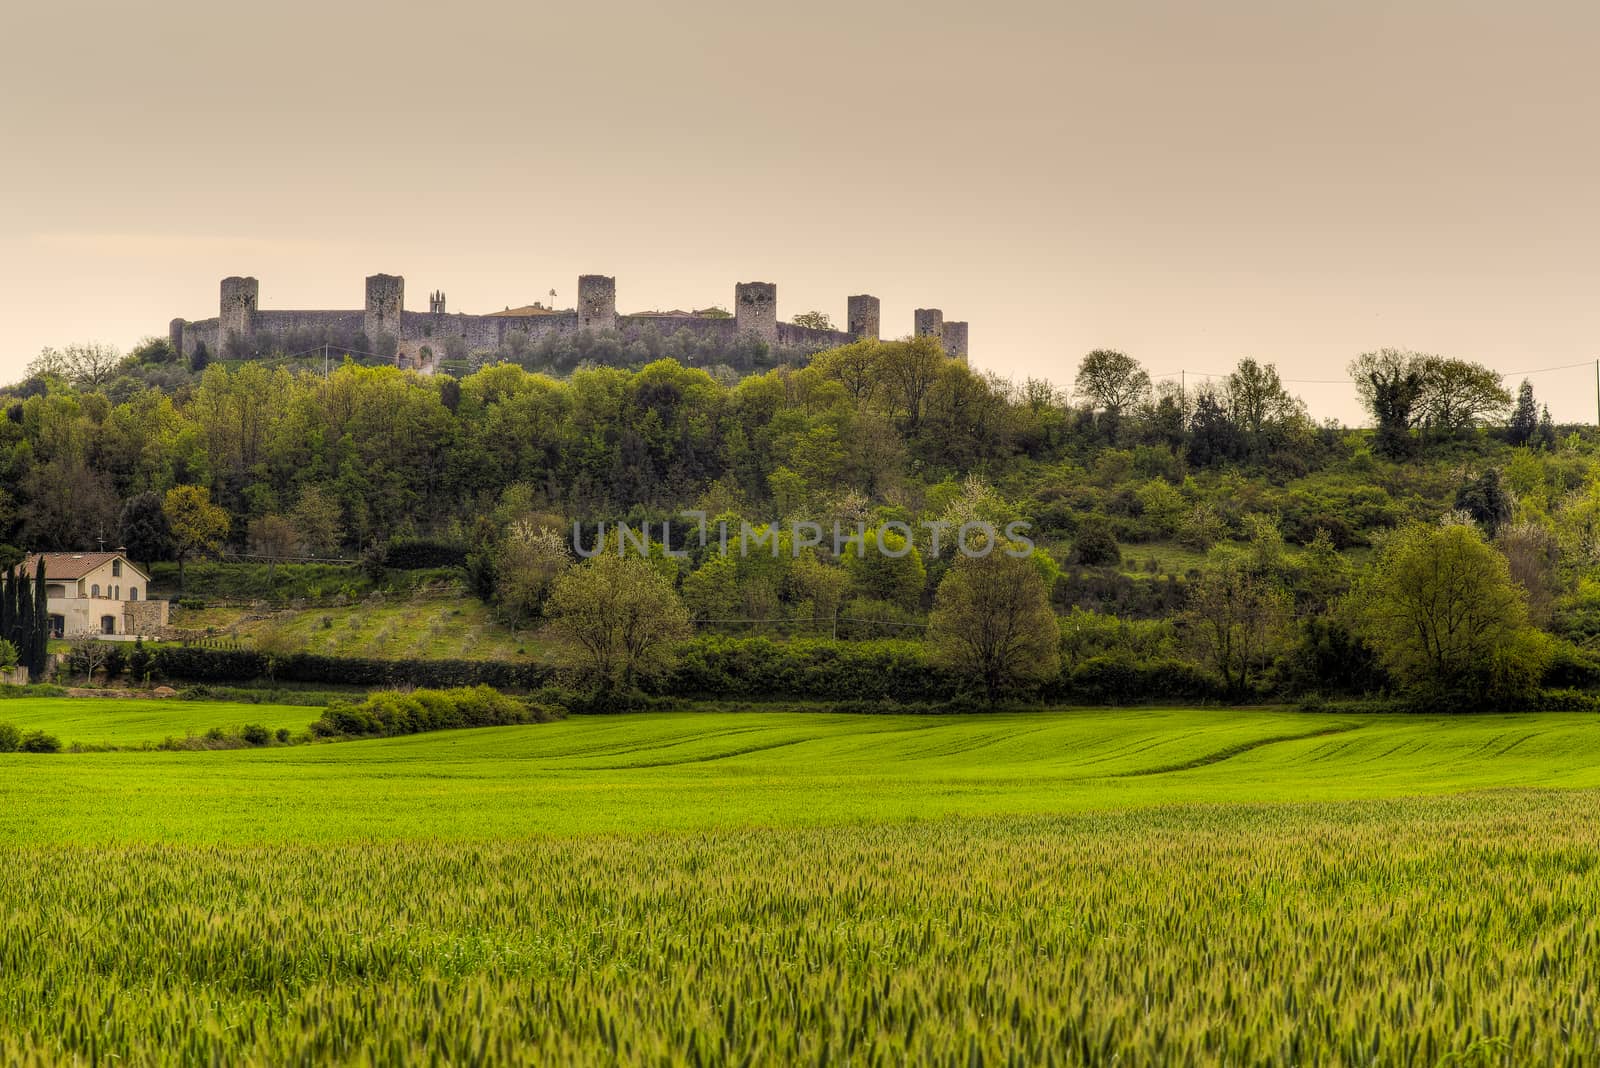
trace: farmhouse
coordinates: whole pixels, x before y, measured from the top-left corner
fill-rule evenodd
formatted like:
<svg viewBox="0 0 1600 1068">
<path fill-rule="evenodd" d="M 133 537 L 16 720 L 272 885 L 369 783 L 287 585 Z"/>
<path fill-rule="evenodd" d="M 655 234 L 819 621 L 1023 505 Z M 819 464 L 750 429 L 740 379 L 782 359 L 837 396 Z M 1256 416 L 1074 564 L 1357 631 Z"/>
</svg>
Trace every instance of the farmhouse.
<svg viewBox="0 0 1600 1068">
<path fill-rule="evenodd" d="M 45 564 L 47 608 L 54 636 L 70 638 L 91 635 L 128 639 L 159 635 L 168 623 L 168 602 L 149 598 L 149 577 L 121 551 L 29 554 L 21 567 L 23 576 L 34 577 L 41 554 Z"/>
</svg>

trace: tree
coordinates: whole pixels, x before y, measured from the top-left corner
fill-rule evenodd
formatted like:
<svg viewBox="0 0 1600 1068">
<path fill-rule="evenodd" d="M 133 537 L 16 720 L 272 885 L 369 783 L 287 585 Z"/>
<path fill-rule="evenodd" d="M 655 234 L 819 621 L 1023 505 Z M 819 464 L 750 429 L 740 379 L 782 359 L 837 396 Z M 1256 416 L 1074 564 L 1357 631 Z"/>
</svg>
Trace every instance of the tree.
<svg viewBox="0 0 1600 1068">
<path fill-rule="evenodd" d="M 892 406 L 905 415 L 908 431 L 914 432 L 921 423 L 926 397 L 946 365 L 947 359 L 939 343 L 934 338 L 923 336 L 900 341 L 884 343 L 879 346 L 879 367 L 888 386 Z"/>
<path fill-rule="evenodd" d="M 299 536 L 300 544 L 307 554 L 315 556 L 330 556 L 337 552 L 344 536 L 341 505 L 329 492 L 315 485 L 306 485 L 290 517 Z"/>
<path fill-rule="evenodd" d="M 1548 641 L 1528 624 L 1524 596 L 1513 580 L 1506 558 L 1492 548 L 1475 526 L 1458 523 L 1440 527 L 1414 524 L 1392 534 L 1383 545 L 1369 574 L 1358 585 L 1352 601 L 1358 627 L 1388 672 L 1417 695 L 1433 702 L 1465 702 L 1469 709 L 1478 702 L 1501 702 L 1525 695 L 1537 685 L 1549 656 Z"/>
<path fill-rule="evenodd" d="M 173 548 L 179 567 L 179 593 L 184 590 L 184 563 L 193 555 L 217 551 L 231 528 L 226 511 L 211 503 L 209 491 L 202 486 L 182 485 L 170 489 L 163 499 L 163 507 L 173 538 Z"/>
<path fill-rule="evenodd" d="M 1507 427 L 1507 439 L 1513 446 L 1525 446 L 1530 443 L 1538 429 L 1538 413 L 1535 403 L 1533 389 L 1529 381 L 1524 378 L 1519 387 L 1516 403 Z"/>
<path fill-rule="evenodd" d="M 830 317 L 827 313 L 813 310 L 796 314 L 793 318 L 794 325 L 812 329 L 825 330 L 831 330 L 835 329 Z"/>
<path fill-rule="evenodd" d="M 1536 448 L 1553 450 L 1556 446 L 1556 435 L 1554 425 L 1547 404 L 1542 409 L 1537 428 L 1529 445 Z"/>
<path fill-rule="evenodd" d="M 1511 579 L 1522 589 L 1527 605 L 1530 620 L 1537 625 L 1547 624 L 1552 616 L 1557 589 L 1556 570 L 1559 558 L 1558 544 L 1554 533 L 1543 524 L 1529 521 L 1505 527 L 1498 536 L 1496 545 L 1506 558 Z"/>
<path fill-rule="evenodd" d="M 178 362 L 179 354 L 169 339 L 164 337 L 147 337 L 129 353 L 127 363 L 136 365 L 159 364 L 168 364 Z"/>
<path fill-rule="evenodd" d="M 1090 567 L 1115 566 L 1121 562 L 1122 554 L 1110 524 L 1101 519 L 1091 518 L 1081 523 L 1072 544 L 1072 559 L 1074 563 Z"/>
<path fill-rule="evenodd" d="M 626 695 L 633 692 L 638 682 L 662 675 L 675 663 L 674 645 L 691 634 L 688 613 L 668 580 L 646 559 L 616 555 L 606 552 L 566 571 L 553 582 L 546 606 L 550 634 L 556 642 L 557 661 L 581 682 L 600 692 Z"/>
<path fill-rule="evenodd" d="M 250 519 L 247 530 L 247 541 L 251 554 L 267 558 L 267 587 L 270 592 L 274 585 L 276 564 L 282 560 L 295 554 L 298 542 L 296 529 L 288 518 L 280 514 L 273 513 Z"/>
<path fill-rule="evenodd" d="M 1425 425 L 1438 436 L 1448 438 L 1468 432 L 1481 422 L 1502 413 L 1511 402 L 1510 394 L 1504 389 L 1499 375 L 1483 365 L 1461 360 L 1430 356 L 1421 360 L 1421 388 L 1418 400 L 1418 409 Z"/>
<path fill-rule="evenodd" d="M 562 532 L 549 525 L 526 519 L 512 521 L 495 551 L 493 570 L 495 578 L 495 599 L 502 612 L 506 613 L 514 625 L 540 616 L 555 580 L 573 563 Z"/>
<path fill-rule="evenodd" d="M 1186 617 L 1191 633 L 1207 660 L 1216 670 L 1228 693 L 1237 699 L 1247 695 L 1252 672 L 1259 668 L 1283 637 L 1290 618 L 1290 598 L 1274 578 L 1252 572 L 1243 561 L 1232 554 L 1218 550 L 1199 579 L 1191 583 Z"/>
<path fill-rule="evenodd" d="M 23 496 L 28 500 L 23 509 L 23 530 L 31 549 L 77 550 L 95 546 L 114 535 L 118 517 L 118 502 L 113 486 L 105 473 L 92 467 L 82 457 L 63 453 L 32 467 L 22 479 Z"/>
<path fill-rule="evenodd" d="M 1208 383 L 1197 388 L 1192 414 L 1189 421 L 1188 460 L 1197 467 L 1214 467 L 1242 458 L 1245 450 L 1244 438 L 1215 389 Z"/>
<path fill-rule="evenodd" d="M 92 685 L 95 672 L 106 665 L 111 645 L 88 635 L 81 635 L 73 641 L 68 654 L 68 662 L 73 670 L 82 672 L 84 679 L 84 685 Z"/>
<path fill-rule="evenodd" d="M 980 682 L 991 704 L 1016 687 L 1052 677 L 1059 669 L 1059 630 L 1042 577 L 1031 558 L 1008 555 L 1003 544 L 996 543 L 985 556 L 964 555 L 959 557 L 938 587 L 927 637 L 934 660 Z"/>
<path fill-rule="evenodd" d="M 926 580 L 926 571 L 920 552 L 900 533 L 888 527 L 865 532 L 863 544 L 851 543 L 843 556 L 844 568 L 856 593 L 868 599 L 890 603 L 908 611 L 915 611 L 920 607 Z"/>
<path fill-rule="evenodd" d="M 119 541 L 132 559 L 148 563 L 167 559 L 173 551 L 172 533 L 163 507 L 162 496 L 153 492 L 144 492 L 131 497 L 124 503 L 119 522 Z"/>
<path fill-rule="evenodd" d="M 1284 388 L 1276 368 L 1271 364 L 1259 364 L 1251 358 L 1244 358 L 1227 378 L 1225 388 L 1228 412 L 1232 422 L 1246 438 L 1251 453 L 1258 458 L 1267 452 L 1274 436 L 1303 414 L 1303 405 Z"/>
<path fill-rule="evenodd" d="M 1114 417 L 1134 407 L 1147 397 L 1151 389 L 1151 377 L 1135 359 L 1117 351 L 1100 349 L 1092 351 L 1085 356 L 1080 364 L 1075 381 L 1075 392 L 1088 398 L 1093 407 Z"/>
<path fill-rule="evenodd" d="M 1432 358 L 1406 351 L 1387 348 L 1361 355 L 1349 365 L 1348 372 L 1357 385 L 1358 396 L 1375 421 L 1377 432 L 1373 450 L 1390 459 L 1397 460 L 1409 455 L 1412 446 L 1410 432 L 1424 383 L 1423 362 Z"/>
<path fill-rule="evenodd" d="M 123 364 L 123 357 L 115 347 L 101 343 L 76 343 L 59 350 L 47 347 L 28 367 L 29 376 L 55 376 L 67 379 L 80 388 L 93 390 L 102 387 Z"/>
<path fill-rule="evenodd" d="M 1482 525 L 1489 538 L 1495 537 L 1501 526 L 1509 522 L 1514 511 L 1514 501 L 1502 484 L 1498 470 L 1489 468 L 1478 478 L 1459 487 L 1454 501 L 1455 507 L 1471 516 L 1473 520 Z"/>
</svg>

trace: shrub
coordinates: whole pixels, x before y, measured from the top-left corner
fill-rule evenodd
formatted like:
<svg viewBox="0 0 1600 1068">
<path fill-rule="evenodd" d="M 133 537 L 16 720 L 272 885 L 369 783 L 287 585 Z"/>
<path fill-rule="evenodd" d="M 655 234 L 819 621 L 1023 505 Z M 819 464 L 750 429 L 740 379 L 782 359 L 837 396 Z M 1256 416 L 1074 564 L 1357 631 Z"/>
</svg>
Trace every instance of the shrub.
<svg viewBox="0 0 1600 1068">
<path fill-rule="evenodd" d="M 61 748 L 61 743 L 58 738 L 37 730 L 23 735 L 18 744 L 17 751 L 28 753 L 58 753 Z"/>
<path fill-rule="evenodd" d="M 393 736 L 448 729 L 547 722 L 561 716 L 563 711 L 545 703 L 519 700 L 484 685 L 446 690 L 423 689 L 407 692 L 392 690 L 375 693 L 360 702 L 339 701 L 329 705 L 322 717 L 310 726 L 313 733 L 320 736 Z"/>
<path fill-rule="evenodd" d="M 417 570 L 431 568 L 443 568 L 464 567 L 467 559 L 467 547 L 455 543 L 423 539 L 395 539 L 386 547 L 382 560 L 384 567 L 400 570 Z"/>
<path fill-rule="evenodd" d="M 14 752 L 18 750 L 21 740 L 21 731 L 13 724 L 0 722 L 0 752 Z"/>
<path fill-rule="evenodd" d="M 1121 551 L 1109 524 L 1097 519 L 1092 519 L 1081 524 L 1073 544 L 1072 562 L 1085 566 L 1114 566 L 1121 562 Z"/>
<path fill-rule="evenodd" d="M 240 737 L 247 745 L 258 747 L 267 745 L 271 742 L 273 735 L 270 729 L 260 724 L 248 724 L 241 728 Z"/>
</svg>

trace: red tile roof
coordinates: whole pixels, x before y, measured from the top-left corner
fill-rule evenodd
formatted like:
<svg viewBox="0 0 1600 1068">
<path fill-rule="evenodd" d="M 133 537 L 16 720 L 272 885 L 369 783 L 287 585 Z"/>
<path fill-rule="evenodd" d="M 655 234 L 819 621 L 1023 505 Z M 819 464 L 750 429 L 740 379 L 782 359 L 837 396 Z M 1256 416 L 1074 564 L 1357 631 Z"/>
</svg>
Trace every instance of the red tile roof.
<svg viewBox="0 0 1600 1068">
<path fill-rule="evenodd" d="M 86 552 L 80 553 L 48 552 L 43 554 L 47 580 L 75 580 L 83 577 L 109 561 L 120 558 L 142 576 L 149 578 L 120 552 Z M 40 554 L 29 553 L 22 564 L 22 573 L 30 578 L 35 574 Z"/>
</svg>

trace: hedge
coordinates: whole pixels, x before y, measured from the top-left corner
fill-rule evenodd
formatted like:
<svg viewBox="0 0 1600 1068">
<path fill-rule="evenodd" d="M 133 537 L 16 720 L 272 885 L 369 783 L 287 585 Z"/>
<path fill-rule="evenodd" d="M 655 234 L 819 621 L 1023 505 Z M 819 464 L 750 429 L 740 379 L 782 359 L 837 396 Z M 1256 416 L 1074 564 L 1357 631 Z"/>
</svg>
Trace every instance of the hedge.
<svg viewBox="0 0 1600 1068">
<path fill-rule="evenodd" d="M 825 639 L 801 639 L 778 644 L 768 639 L 705 636 L 680 647 L 680 662 L 672 675 L 657 686 L 657 692 L 679 696 L 720 697 L 778 696 L 827 700 L 891 700 L 911 702 L 945 701 L 962 689 L 956 677 L 930 665 L 922 643 L 892 640 L 838 642 Z"/>
<path fill-rule="evenodd" d="M 481 686 L 447 689 L 420 689 L 407 693 L 388 691 L 373 694 L 360 703 L 344 701 L 332 703 L 311 727 L 312 733 L 321 736 L 393 736 L 437 730 L 546 722 L 560 714 L 558 710 L 503 695 L 491 687 Z"/>
<path fill-rule="evenodd" d="M 465 546 L 455 543 L 425 539 L 398 539 L 388 543 L 384 550 L 382 561 L 384 566 L 398 570 L 413 570 L 462 567 L 466 562 L 468 551 Z"/>
<path fill-rule="evenodd" d="M 340 684 L 369 687 L 398 686 L 460 687 L 486 685 L 499 689 L 533 689 L 549 681 L 553 672 L 547 665 L 483 660 L 443 659 L 394 660 L 329 656 L 302 652 L 273 657 L 254 650 L 222 650 L 191 646 L 164 645 L 153 650 L 152 671 L 164 679 L 200 682 L 235 682 L 269 678 L 281 682 Z"/>
</svg>

